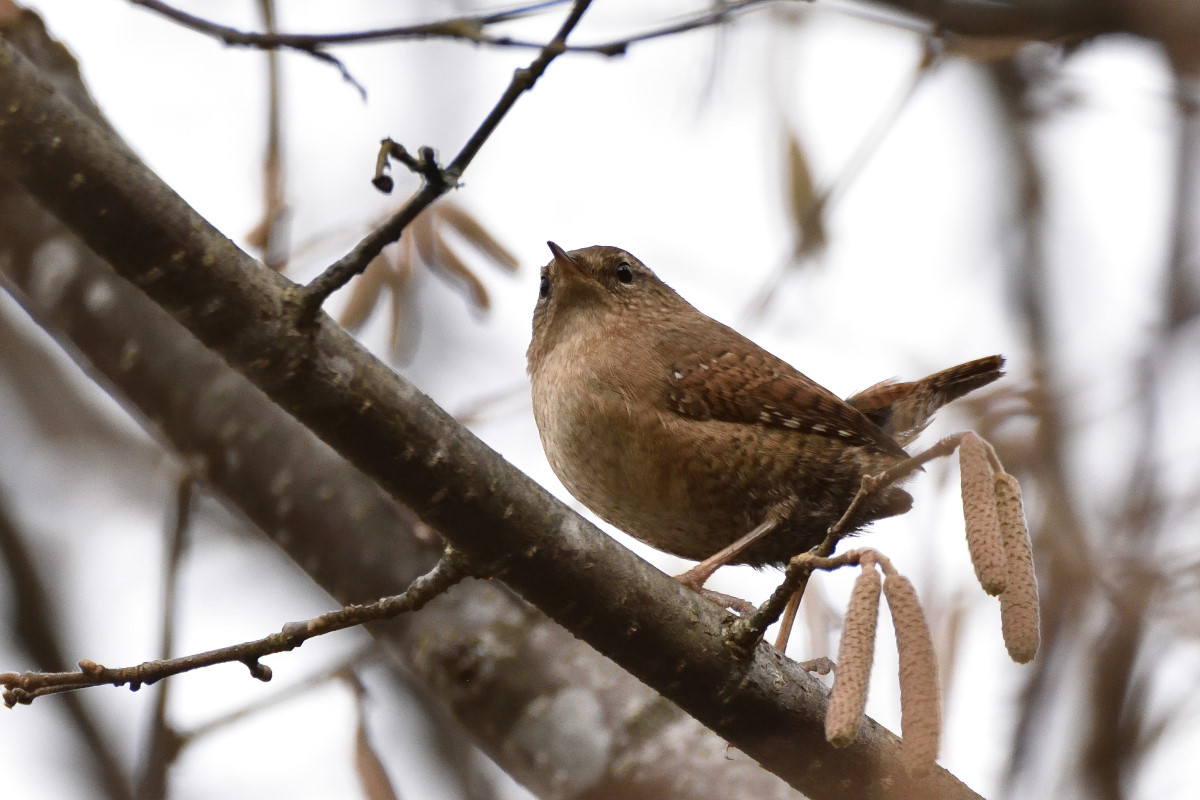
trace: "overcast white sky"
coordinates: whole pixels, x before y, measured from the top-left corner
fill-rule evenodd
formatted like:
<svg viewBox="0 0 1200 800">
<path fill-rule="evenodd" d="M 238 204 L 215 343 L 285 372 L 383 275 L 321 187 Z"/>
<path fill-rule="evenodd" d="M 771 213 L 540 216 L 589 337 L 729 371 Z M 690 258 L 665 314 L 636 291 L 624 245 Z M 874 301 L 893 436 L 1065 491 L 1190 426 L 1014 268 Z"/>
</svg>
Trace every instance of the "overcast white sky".
<svg viewBox="0 0 1200 800">
<path fill-rule="evenodd" d="M 973 66 L 951 60 L 925 79 L 855 181 L 842 190 L 829 218 L 831 247 L 817 266 L 787 280 L 766 317 L 745 323 L 743 309 L 791 250 L 783 159 L 786 126 L 799 131 L 821 186 L 835 178 L 909 80 L 922 48 L 913 33 L 820 9 L 799 25 L 763 14 L 742 16 L 721 39 L 715 74 L 710 74 L 715 36 L 708 31 L 635 46 L 625 59 L 564 56 L 519 104 L 473 164 L 454 198 L 479 217 L 523 262 L 518 276 L 504 275 L 475 260 L 495 303 L 487 317 L 472 312 L 460 295 L 426 273 L 420 283 L 422 347 L 403 373 L 452 412 L 492 393 L 522 388 L 530 317 L 547 238 L 569 248 L 610 243 L 631 250 L 700 309 L 735 325 L 843 396 L 887 377 L 911 378 L 994 351 L 1008 355 L 1013 386 L 1026 379 L 1021 332 L 1006 327 L 1003 272 L 1013 207 L 1005 176 L 1010 160 Z M 1168 77 L 1153 51 L 1127 44 L 1100 47 L 1069 62 L 1064 82 L 1081 100 L 1046 129 L 1044 144 L 1055 165 L 1048 198 L 1062 232 L 1050 254 L 1075 299 L 1061 308 L 1063 358 L 1081 386 L 1102 382 L 1110 402 L 1129 391 L 1130 361 L 1155 313 L 1146 275 L 1164 260 L 1172 124 Z M 294 53 L 283 56 L 288 177 L 294 245 L 320 240 L 296 259 L 294 277 L 316 274 L 416 185 L 401 172 L 393 198 L 380 196 L 368 183 L 378 141 L 384 137 L 454 155 L 531 52 L 429 42 L 348 47 L 335 51 L 370 94 L 366 103 L 328 66 Z M 239 243 L 259 219 L 265 104 L 265 55 L 226 48 L 119 0 L 37 0 L 51 31 L 75 52 L 100 106 L 140 154 L 201 213 Z M 864 536 L 913 577 L 926 601 L 966 596 L 970 623 L 952 683 L 942 764 L 988 797 L 999 787 L 1008 745 L 1009 708 L 1022 674 L 1003 654 L 996 604 L 973 587 L 952 480 L 935 468 L 914 485 L 918 509 Z M 267 790 L 292 763 L 350 746 L 354 726 L 346 693 L 334 687 L 251 722 L 226 738 L 188 751 L 173 776 L 174 797 L 246 796 Z M 107 663 L 137 663 L 153 653 L 157 555 L 140 585 L 103 566 L 113 535 L 132 551 L 154 553 L 172 474 L 164 469 L 159 503 L 127 511 L 88 492 L 89 475 L 74 475 L 54 510 L 26 511 L 67 540 L 86 514 L 103 550 L 72 559 L 73 580 L 131 610 L 130 640 L 88 639 Z M 181 649 L 209 647 L 273 631 L 281 622 L 324 611 L 323 600 L 256 577 L 262 555 L 199 546 L 186 579 Z M 68 797 L 70 782 L 38 754 L 51 704 L 40 703 L 0 717 L 0 752 L 18 755 L 5 771 L 8 797 Z M 330 31 L 443 17 L 440 4 L 344 3 L 279 0 L 280 27 L 293 31 Z M 477 424 L 477 432 L 518 466 L 564 497 L 540 451 L 527 400 L 523 394 Z M 194 725 L 212 716 L 214 692 L 229 706 L 259 696 L 261 685 L 233 670 L 180 681 L 174 717 Z M 598 2 L 574 38 L 583 43 L 635 31 L 689 7 L 688 3 Z M 894 652 L 881 634 L 869 714 L 897 729 Z M 128 752 L 136 752 L 133 725 L 150 714 L 150 696 L 99 689 L 90 700 L 130 720 Z M 343 766 L 287 789 L 291 797 L 354 796 L 348 754 Z M 260 28 L 249 0 L 178 3 L 206 17 L 243 28 Z M 716 588 L 760 600 L 778 576 L 736 567 L 717 577 Z M 408 760 L 424 752 L 407 742 L 394 754 L 395 780 L 407 797 L 436 797 Z M 275 664 L 281 677 L 309 673 L 347 645 L 314 645 Z M 24 436 L 30 475 L 54 474 L 64 458 Z M 255 593 L 224 606 L 220 587 L 239 576 Z M 557 13 L 512 29 L 534 38 L 558 25 Z M 637 551 L 674 573 L 686 565 L 633 543 Z M 384 312 L 363 336 L 382 353 Z M 1105 469 L 1081 465 L 1079 481 L 1116 480 Z M 824 583 L 836 603 L 847 583 L 837 575 Z M 794 639 L 792 655 L 809 658 L 803 635 Z M 249 741 L 270 755 L 245 759 Z M 23 427 L 19 419 L 5 422 L 5 436 Z"/>
</svg>

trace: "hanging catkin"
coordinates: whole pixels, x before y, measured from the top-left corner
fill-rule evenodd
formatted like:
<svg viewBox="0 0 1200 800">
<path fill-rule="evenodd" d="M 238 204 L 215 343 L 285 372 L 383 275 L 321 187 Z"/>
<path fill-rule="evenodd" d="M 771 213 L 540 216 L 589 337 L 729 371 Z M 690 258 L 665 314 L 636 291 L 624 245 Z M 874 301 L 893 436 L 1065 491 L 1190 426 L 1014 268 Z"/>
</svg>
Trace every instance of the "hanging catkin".
<svg viewBox="0 0 1200 800">
<path fill-rule="evenodd" d="M 901 709 L 902 754 L 909 771 L 915 775 L 925 774 L 932 768 L 938 752 L 941 722 L 940 696 L 935 655 L 928 627 L 912 584 L 903 576 L 892 574 L 884 579 L 884 590 L 895 628 L 898 654 Z"/>
<path fill-rule="evenodd" d="M 995 476 L 995 494 L 1003 544 L 1006 552 L 1007 580 L 1005 591 L 1000 595 L 1002 631 L 1007 650 L 1014 661 L 1024 663 L 1031 661 L 1038 650 L 1040 639 L 1040 626 L 1038 593 L 1033 565 L 1031 544 L 1022 508 L 1020 488 L 1016 478 L 1006 473 L 1001 473 Z"/>
<path fill-rule="evenodd" d="M 872 559 L 864 559 L 853 589 L 844 622 L 839 648 L 835 678 L 825 722 L 827 740 L 838 748 L 854 741 L 863 713 L 873 659 L 881 580 Z"/>
<path fill-rule="evenodd" d="M 961 491 L 968 548 L 980 584 L 988 594 L 997 595 L 1004 591 L 1007 575 L 1007 570 L 993 483 L 992 469 L 988 457 L 987 445 L 974 433 L 967 433 L 959 444 L 959 457 L 961 481 Z"/>
</svg>

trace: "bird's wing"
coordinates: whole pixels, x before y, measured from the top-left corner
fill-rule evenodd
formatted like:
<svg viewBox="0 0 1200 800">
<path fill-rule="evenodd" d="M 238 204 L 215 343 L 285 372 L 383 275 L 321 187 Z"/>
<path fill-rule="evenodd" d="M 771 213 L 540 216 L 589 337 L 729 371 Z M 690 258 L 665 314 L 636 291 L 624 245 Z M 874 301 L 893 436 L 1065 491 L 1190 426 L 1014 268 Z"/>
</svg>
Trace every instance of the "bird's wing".
<svg viewBox="0 0 1200 800">
<path fill-rule="evenodd" d="M 758 348 L 743 354 L 726 351 L 690 354 L 672 362 L 667 384 L 667 399 L 672 410 L 683 416 L 696 419 L 710 419 L 794 430 L 856 445 L 867 446 L 902 457 L 907 455 L 900 446 L 858 410 L 770 353 Z"/>
</svg>

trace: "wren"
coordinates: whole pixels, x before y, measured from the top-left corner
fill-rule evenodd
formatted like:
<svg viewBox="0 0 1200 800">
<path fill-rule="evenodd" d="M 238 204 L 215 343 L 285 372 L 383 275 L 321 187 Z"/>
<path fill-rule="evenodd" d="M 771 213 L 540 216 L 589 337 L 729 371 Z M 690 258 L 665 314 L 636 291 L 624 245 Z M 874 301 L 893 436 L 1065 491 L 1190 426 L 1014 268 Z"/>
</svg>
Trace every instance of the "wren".
<svg viewBox="0 0 1200 800">
<path fill-rule="evenodd" d="M 631 254 L 615 247 L 595 246 L 568 252 L 549 242 L 554 258 L 542 269 L 528 357 L 534 415 L 550 466 L 569 491 L 598 516 L 654 548 L 691 560 L 705 560 L 723 551 L 703 577 L 724 562 L 777 566 L 819 544 L 848 507 L 864 476 L 876 474 L 909 457 L 902 447 L 912 441 L 941 406 L 1002 376 L 1003 357 L 990 355 L 911 382 L 882 382 L 844 400 L 732 329 L 698 311 Z M 895 485 L 875 493 L 850 522 L 849 531 L 911 509 L 912 496 Z"/>
</svg>

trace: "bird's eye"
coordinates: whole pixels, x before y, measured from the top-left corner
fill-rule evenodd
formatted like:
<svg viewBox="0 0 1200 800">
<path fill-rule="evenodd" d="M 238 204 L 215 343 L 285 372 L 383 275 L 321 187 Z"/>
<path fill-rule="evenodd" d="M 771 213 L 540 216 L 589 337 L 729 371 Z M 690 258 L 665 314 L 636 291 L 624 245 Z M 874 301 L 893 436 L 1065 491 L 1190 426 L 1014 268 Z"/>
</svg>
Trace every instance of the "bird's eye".
<svg viewBox="0 0 1200 800">
<path fill-rule="evenodd" d="M 634 273 L 630 264 L 623 261 L 618 264 L 616 271 L 617 278 L 621 283 L 630 284 L 634 282 Z"/>
<path fill-rule="evenodd" d="M 539 295 L 542 299 L 548 296 L 550 289 L 550 283 L 547 275 L 543 274 L 540 276 Z"/>
</svg>

